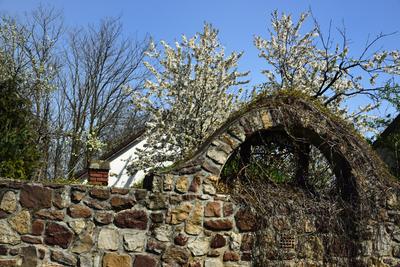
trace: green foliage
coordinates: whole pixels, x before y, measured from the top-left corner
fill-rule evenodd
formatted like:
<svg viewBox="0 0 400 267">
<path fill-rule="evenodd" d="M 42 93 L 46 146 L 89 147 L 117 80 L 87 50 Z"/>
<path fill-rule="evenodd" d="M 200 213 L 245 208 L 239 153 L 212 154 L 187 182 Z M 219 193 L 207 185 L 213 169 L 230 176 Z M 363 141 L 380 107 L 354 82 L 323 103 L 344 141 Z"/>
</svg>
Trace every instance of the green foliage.
<svg viewBox="0 0 400 267">
<path fill-rule="evenodd" d="M 299 150 L 301 144 L 297 142 L 289 136 L 278 132 L 274 132 L 262 133 L 254 135 L 238 148 L 229 159 L 222 170 L 221 176 L 222 180 L 228 187 L 235 184 L 235 180 L 239 179 L 241 184 L 247 187 L 253 187 L 253 185 L 263 183 L 267 184 L 271 183 L 276 185 L 285 184 L 298 185 L 319 194 L 328 192 L 334 185 L 335 178 L 328 161 L 316 147 L 309 145 L 310 150 L 308 152 L 309 158 L 305 166 L 301 165 L 300 157 L 302 157 Z M 299 168 L 306 168 L 306 183 L 302 184 L 299 180 L 298 172 Z M 225 188 L 222 184 L 220 188 Z"/>
<path fill-rule="evenodd" d="M 58 177 L 60 178 L 55 178 L 51 180 L 48 181 L 55 184 L 69 185 L 80 184 L 82 184 L 82 180 L 73 178 L 68 178 Z"/>
<path fill-rule="evenodd" d="M 140 181 L 135 181 L 137 182 L 133 183 L 131 187 L 134 188 L 138 189 L 142 189 L 143 188 L 143 184 L 144 180 L 138 180 Z"/>
<path fill-rule="evenodd" d="M 29 101 L 20 96 L 18 90 L 19 80 L 9 78 L 0 82 L 0 177 L 15 179 L 28 179 L 33 173 L 38 164 L 38 152 L 34 141 L 35 134 L 32 127 L 33 121 L 29 106 Z"/>
</svg>

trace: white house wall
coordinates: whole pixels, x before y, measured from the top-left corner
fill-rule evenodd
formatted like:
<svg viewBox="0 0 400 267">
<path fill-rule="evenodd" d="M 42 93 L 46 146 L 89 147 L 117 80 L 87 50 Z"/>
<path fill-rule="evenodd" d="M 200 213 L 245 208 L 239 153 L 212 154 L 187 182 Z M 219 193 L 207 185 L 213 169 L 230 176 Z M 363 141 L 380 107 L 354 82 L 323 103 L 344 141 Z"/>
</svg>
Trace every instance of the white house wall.
<svg viewBox="0 0 400 267">
<path fill-rule="evenodd" d="M 121 154 L 111 160 L 110 161 L 110 165 L 109 178 L 108 185 L 114 187 L 127 188 L 131 187 L 133 184 L 141 182 L 145 176 L 145 171 L 141 170 L 134 175 L 130 175 L 127 171 L 127 167 L 131 161 L 137 158 L 137 148 L 143 148 L 143 146 L 146 142 L 144 139 L 125 151 Z"/>
</svg>

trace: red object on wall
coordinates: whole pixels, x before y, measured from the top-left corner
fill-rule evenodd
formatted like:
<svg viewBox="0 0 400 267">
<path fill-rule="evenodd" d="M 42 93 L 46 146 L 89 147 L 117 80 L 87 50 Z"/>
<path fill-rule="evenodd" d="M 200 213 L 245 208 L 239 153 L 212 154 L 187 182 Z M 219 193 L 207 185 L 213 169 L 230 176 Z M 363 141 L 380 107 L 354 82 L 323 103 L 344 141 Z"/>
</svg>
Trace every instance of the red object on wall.
<svg viewBox="0 0 400 267">
<path fill-rule="evenodd" d="M 107 186 L 108 184 L 108 175 L 110 167 L 110 166 L 109 162 L 105 161 L 97 160 L 91 162 L 88 169 L 88 183 L 92 185 L 98 185 Z"/>
</svg>

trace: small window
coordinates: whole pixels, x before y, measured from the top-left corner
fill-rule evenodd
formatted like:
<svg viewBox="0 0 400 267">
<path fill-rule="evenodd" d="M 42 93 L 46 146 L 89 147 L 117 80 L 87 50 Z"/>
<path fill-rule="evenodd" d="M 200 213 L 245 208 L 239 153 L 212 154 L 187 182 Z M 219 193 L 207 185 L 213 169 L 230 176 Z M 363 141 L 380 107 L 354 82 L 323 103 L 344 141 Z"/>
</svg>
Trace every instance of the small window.
<svg viewBox="0 0 400 267">
<path fill-rule="evenodd" d="M 280 237 L 280 248 L 285 249 L 294 249 L 295 247 L 295 236 L 292 234 L 281 234 Z"/>
</svg>

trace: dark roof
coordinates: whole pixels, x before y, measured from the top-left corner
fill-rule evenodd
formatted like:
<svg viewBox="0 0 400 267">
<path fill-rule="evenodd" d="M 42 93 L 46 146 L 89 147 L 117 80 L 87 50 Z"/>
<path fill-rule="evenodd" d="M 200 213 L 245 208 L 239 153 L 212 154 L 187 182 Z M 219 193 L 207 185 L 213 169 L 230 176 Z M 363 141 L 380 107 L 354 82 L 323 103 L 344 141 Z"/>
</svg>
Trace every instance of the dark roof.
<svg viewBox="0 0 400 267">
<path fill-rule="evenodd" d="M 373 147 L 379 146 L 379 145 L 381 141 L 386 139 L 387 137 L 393 133 L 398 132 L 400 131 L 400 113 L 384 130 L 373 143 Z"/>
<path fill-rule="evenodd" d="M 117 157 L 121 154 L 123 153 L 133 146 L 140 142 L 145 131 L 145 128 L 142 128 L 142 129 L 132 134 L 127 136 L 123 139 L 115 146 L 111 149 L 103 154 L 100 158 L 100 160 L 111 160 Z"/>
<path fill-rule="evenodd" d="M 145 128 L 143 128 L 138 131 L 137 131 L 130 135 L 128 135 L 119 142 L 113 147 L 109 150 L 104 153 L 99 159 L 101 160 L 110 161 L 114 159 L 138 143 L 143 139 L 141 138 L 145 132 Z M 85 168 L 75 173 L 75 178 L 80 179 L 85 177 L 87 173 L 87 169 Z"/>
</svg>

